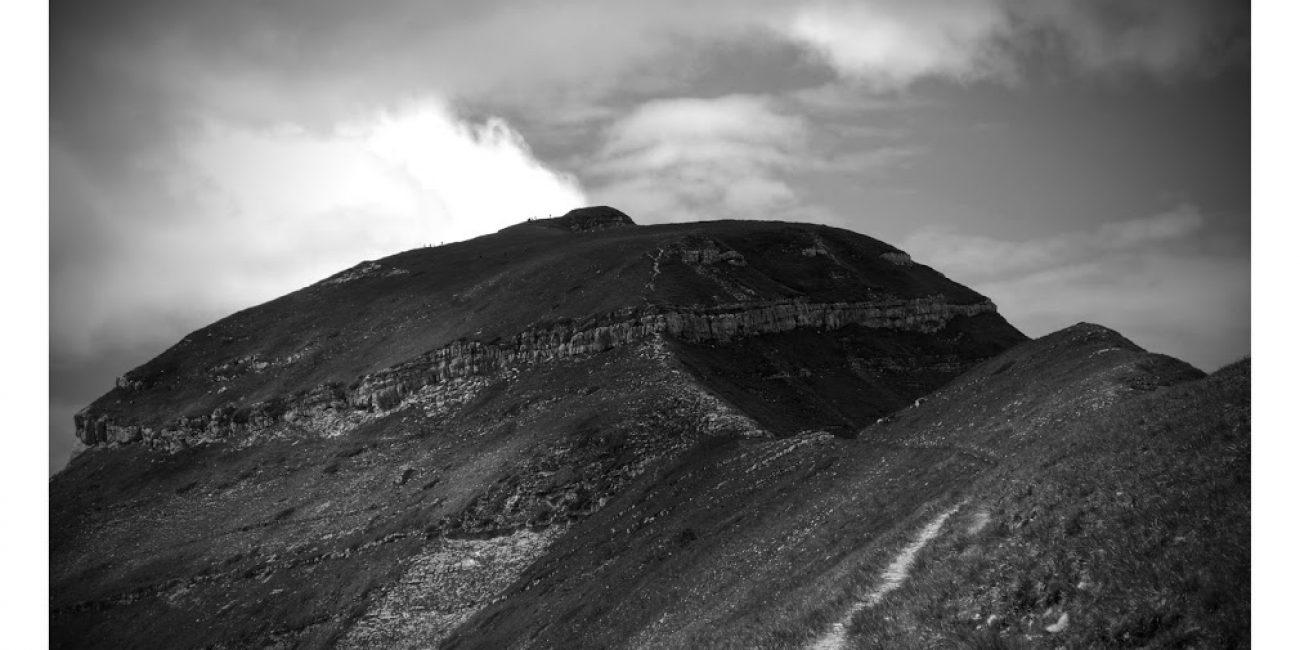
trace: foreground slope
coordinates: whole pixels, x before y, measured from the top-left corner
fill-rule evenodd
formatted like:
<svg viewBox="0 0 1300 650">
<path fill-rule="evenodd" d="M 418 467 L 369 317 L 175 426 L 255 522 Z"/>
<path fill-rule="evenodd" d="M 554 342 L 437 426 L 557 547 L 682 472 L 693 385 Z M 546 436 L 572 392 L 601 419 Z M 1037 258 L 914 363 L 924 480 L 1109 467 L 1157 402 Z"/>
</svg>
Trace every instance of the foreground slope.
<svg viewBox="0 0 1300 650">
<path fill-rule="evenodd" d="M 914 485 L 910 468 L 925 466 L 943 481 L 972 480 L 984 461 L 848 440 L 860 427 L 915 400 L 1024 338 L 982 297 L 874 239 L 822 226 L 731 221 L 644 227 L 605 207 L 509 228 L 495 235 L 369 262 L 199 330 L 118 382 L 118 386 L 77 416 L 78 436 L 91 447 L 51 481 L 51 634 L 55 647 L 420 647 L 473 644 L 486 616 L 540 646 L 571 641 L 577 645 L 660 638 L 654 627 L 597 629 L 598 612 L 564 611 L 549 632 L 524 619 L 507 624 L 496 608 L 545 571 L 568 596 L 638 592 L 675 574 L 645 572 L 676 544 L 710 550 L 716 539 L 703 524 L 664 532 L 660 511 L 708 492 L 726 500 L 709 518 L 748 531 L 700 560 L 715 573 L 713 616 L 736 617 L 727 604 L 769 600 L 733 561 L 750 538 L 766 545 L 788 524 L 780 513 L 748 520 L 755 499 L 851 514 L 841 477 L 867 472 L 888 491 L 891 507 L 876 516 L 871 535 L 882 534 L 940 494 Z M 845 451 L 801 470 L 823 487 L 795 488 L 789 464 L 829 444 Z M 769 579 L 799 581 L 790 565 L 766 567 Z M 840 559 L 859 556 L 845 528 Z M 553 594 L 538 601 L 548 611 L 570 601 Z M 728 476 L 746 483 L 739 493 L 719 481 Z"/>
<path fill-rule="evenodd" d="M 1248 640 L 1249 398 L 1247 367 L 1236 366 L 1208 378 L 1180 361 L 1147 353 L 1109 329 L 1082 324 L 1018 347 L 973 369 L 924 401 L 864 430 L 855 441 L 814 434 L 783 440 L 736 440 L 714 446 L 634 487 L 559 541 L 494 603 L 456 630 L 448 647 L 924 647 L 1016 645 L 1055 647 L 1237 647 Z"/>
<path fill-rule="evenodd" d="M 1015 450 L 962 493 L 963 507 L 948 530 L 932 543 L 904 589 L 853 620 L 853 642 L 862 647 L 932 647 L 935 641 L 957 639 L 985 647 L 993 638 L 1053 647 L 1187 647 L 1234 648 L 1250 646 L 1250 361 L 1241 361 L 1202 379 L 1163 388 L 1145 359 L 1118 371 L 1115 396 L 1103 384 L 1079 401 L 1110 401 L 1110 405 L 1054 421 L 1017 420 L 1007 438 L 1020 439 Z M 912 440 L 932 439 L 914 428 Z"/>
<path fill-rule="evenodd" d="M 435 640 L 474 610 L 575 522 L 589 515 L 656 463 L 678 456 L 708 436 L 742 437 L 760 434 L 751 421 L 697 388 L 686 373 L 659 362 L 655 348 L 625 348 L 592 358 L 565 361 L 503 377 L 466 379 L 334 438 L 305 434 L 244 445 L 200 444 L 169 455 L 137 445 L 87 452 L 51 483 L 51 631 L 55 647 L 331 647 L 382 618 L 385 593 L 403 583 L 413 563 L 433 563 L 452 573 L 428 583 L 439 588 L 408 630 L 415 641 Z"/>
</svg>

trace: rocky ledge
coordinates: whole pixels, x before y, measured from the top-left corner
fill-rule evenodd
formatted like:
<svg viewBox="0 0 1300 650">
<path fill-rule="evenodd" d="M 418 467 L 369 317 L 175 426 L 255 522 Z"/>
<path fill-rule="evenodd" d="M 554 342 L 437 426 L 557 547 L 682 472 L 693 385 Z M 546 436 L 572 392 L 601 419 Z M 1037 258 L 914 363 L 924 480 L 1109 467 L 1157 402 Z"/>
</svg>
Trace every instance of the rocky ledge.
<svg viewBox="0 0 1300 650">
<path fill-rule="evenodd" d="M 687 341 L 725 343 L 739 338 L 804 328 L 832 330 L 849 325 L 926 332 L 937 332 L 953 318 L 997 311 L 990 301 L 968 304 L 950 304 L 938 295 L 910 300 L 886 299 L 877 301 L 818 303 L 796 300 L 705 308 L 643 306 L 583 319 L 534 326 L 508 339 L 485 341 L 461 339 L 397 365 L 362 377 L 350 387 L 330 383 L 298 394 L 250 404 L 234 402 L 215 408 L 210 414 L 177 418 L 170 426 L 154 429 L 93 412 L 88 408 L 74 416 L 77 437 L 87 446 L 142 443 L 168 449 L 262 431 L 287 421 L 302 429 L 329 436 L 345 432 L 366 419 L 398 409 L 411 396 L 433 399 L 437 406 L 456 404 L 481 387 L 481 377 L 529 365 L 600 352 L 665 336 Z"/>
</svg>

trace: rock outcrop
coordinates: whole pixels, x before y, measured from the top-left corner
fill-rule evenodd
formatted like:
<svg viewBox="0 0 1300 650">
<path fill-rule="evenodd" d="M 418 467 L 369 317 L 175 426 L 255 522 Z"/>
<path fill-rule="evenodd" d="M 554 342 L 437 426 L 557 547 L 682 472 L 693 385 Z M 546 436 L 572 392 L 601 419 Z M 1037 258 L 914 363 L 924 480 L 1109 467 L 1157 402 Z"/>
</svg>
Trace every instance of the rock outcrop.
<svg viewBox="0 0 1300 650">
<path fill-rule="evenodd" d="M 729 248 L 714 239 L 702 237 L 690 237 L 674 245 L 675 252 L 679 253 L 682 262 L 688 265 L 700 265 L 707 266 L 724 262 L 734 266 L 746 266 L 746 261 L 743 255 L 737 251 Z"/>
<path fill-rule="evenodd" d="M 560 217 L 545 219 L 534 219 L 527 223 L 532 225 L 548 227 L 573 232 L 592 232 L 637 225 L 627 214 L 607 206 L 593 206 L 573 210 Z"/>
<path fill-rule="evenodd" d="M 814 303 L 792 300 L 711 308 L 628 308 L 596 317 L 536 326 L 505 340 L 489 342 L 462 339 L 395 366 L 360 378 L 351 388 L 326 383 L 304 394 L 247 404 L 229 403 L 206 415 L 178 417 L 171 425 L 155 429 L 93 413 L 89 408 L 74 416 L 77 437 L 87 445 L 146 443 L 151 446 L 172 449 L 259 432 L 283 422 L 326 436 L 346 432 L 369 418 L 399 408 L 407 398 L 431 386 L 441 386 L 424 399 L 436 404 L 468 400 L 467 392 L 479 387 L 470 383 L 447 383 L 531 364 L 601 352 L 665 335 L 686 341 L 726 343 L 741 338 L 805 328 L 832 330 L 850 325 L 924 332 L 936 332 L 954 317 L 996 312 L 993 303 L 951 304 L 936 296 L 910 300 L 887 299 L 873 302 Z"/>
<path fill-rule="evenodd" d="M 853 324 L 871 328 L 888 328 L 926 332 L 936 331 L 954 316 L 972 316 L 997 310 L 991 302 L 955 306 L 936 298 L 914 300 L 846 303 L 814 303 L 786 301 L 730 308 L 661 310 L 653 307 L 626 309 L 599 317 L 532 328 L 498 344 L 463 339 L 429 353 L 420 358 L 365 378 L 361 384 L 388 383 L 388 377 L 422 375 L 430 382 L 488 372 L 513 364 L 540 362 L 603 351 L 664 333 L 691 342 L 728 342 L 742 337 L 789 331 L 798 328 L 836 329 Z M 363 388 L 369 394 L 378 395 L 374 390 Z"/>
</svg>

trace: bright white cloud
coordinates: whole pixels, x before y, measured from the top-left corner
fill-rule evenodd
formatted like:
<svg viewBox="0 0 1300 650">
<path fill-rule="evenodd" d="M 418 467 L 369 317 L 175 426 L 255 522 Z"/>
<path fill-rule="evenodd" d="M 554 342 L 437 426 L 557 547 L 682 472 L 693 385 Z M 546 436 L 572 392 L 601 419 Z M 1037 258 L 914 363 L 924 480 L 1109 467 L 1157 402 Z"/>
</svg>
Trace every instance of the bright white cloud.
<svg viewBox="0 0 1300 650">
<path fill-rule="evenodd" d="M 433 229 L 440 241 L 460 240 L 484 234 L 531 217 L 561 214 L 586 203 L 586 198 L 575 177 L 553 171 L 536 159 L 522 136 L 500 118 L 490 118 L 479 125 L 458 121 L 439 105 L 427 105 L 415 111 L 384 118 L 372 126 L 361 128 L 367 147 L 392 168 L 400 170 L 413 193 L 427 205 L 426 216 L 435 219 Z"/>
<path fill-rule="evenodd" d="M 107 341 L 121 348 L 176 337 L 207 320 L 296 289 L 356 263 L 419 246 L 459 240 L 491 232 L 540 214 L 561 213 L 587 202 L 577 182 L 538 163 L 521 137 L 499 118 L 479 123 L 463 122 L 440 103 L 430 102 L 399 112 L 358 121 L 323 134 L 287 127 L 263 131 L 213 122 L 178 143 L 179 156 L 166 166 L 154 163 L 127 185 L 107 183 L 56 148 L 51 179 L 62 190 L 52 210 L 56 241 L 80 241 L 85 254 L 70 256 L 52 278 L 52 333 L 56 347 L 66 355 L 91 355 Z M 59 230 L 74 222 L 90 230 L 60 234 Z"/>
</svg>

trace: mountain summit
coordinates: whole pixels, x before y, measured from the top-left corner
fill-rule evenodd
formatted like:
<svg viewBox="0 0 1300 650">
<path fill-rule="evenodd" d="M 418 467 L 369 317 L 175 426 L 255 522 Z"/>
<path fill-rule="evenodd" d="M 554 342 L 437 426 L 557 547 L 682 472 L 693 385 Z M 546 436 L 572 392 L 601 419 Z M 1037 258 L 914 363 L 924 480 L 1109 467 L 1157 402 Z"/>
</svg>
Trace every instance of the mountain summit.
<svg viewBox="0 0 1300 650">
<path fill-rule="evenodd" d="M 826 426 L 849 431 L 931 390 L 973 363 L 1024 339 L 986 299 L 879 241 L 834 228 L 769 222 L 717 222 L 637 227 L 618 210 L 601 207 L 575 210 L 557 219 L 530 221 L 478 239 L 362 263 L 303 290 L 234 315 L 191 334 L 157 358 L 123 376 L 114 389 L 77 416 L 77 436 L 88 445 L 139 443 L 172 449 L 218 440 L 280 434 L 289 425 L 343 433 L 358 414 L 379 415 L 425 388 L 549 362 L 662 340 L 675 346 L 675 356 L 697 371 L 695 380 L 728 392 L 740 381 L 781 402 L 811 400 L 806 423 L 768 409 L 754 415 L 775 432 Z M 839 405 L 823 404 L 826 393 L 857 395 L 857 391 L 822 385 L 873 384 L 879 393 Z M 774 334 L 768 353 L 754 357 L 750 339 Z M 800 364 L 816 363 L 821 372 L 789 372 Z"/>
<path fill-rule="evenodd" d="M 89 448 L 51 481 L 51 635 L 54 647 L 792 647 L 860 641 L 895 646 L 992 637 L 1070 645 L 1212 643 L 1243 639 L 1241 517 L 1248 519 L 1248 364 L 1208 377 L 1179 361 L 1145 352 L 1115 332 L 1085 323 L 1032 342 L 1002 318 L 989 300 L 880 241 L 837 228 L 777 222 L 731 221 L 639 226 L 616 208 L 594 207 L 525 222 L 476 239 L 367 262 L 196 331 L 136 370 L 76 416 L 77 437 Z M 1193 584 L 1162 581 L 1163 567 Z M 1217 552 L 1229 561 L 1197 564 Z"/>
<path fill-rule="evenodd" d="M 538 219 L 514 226 L 514 228 L 527 225 L 550 227 L 574 232 L 593 231 L 626 226 L 636 226 L 635 222 L 626 214 L 614 208 L 606 206 L 594 206 L 575 209 L 558 218 Z"/>
</svg>

